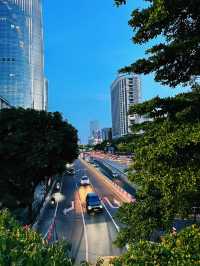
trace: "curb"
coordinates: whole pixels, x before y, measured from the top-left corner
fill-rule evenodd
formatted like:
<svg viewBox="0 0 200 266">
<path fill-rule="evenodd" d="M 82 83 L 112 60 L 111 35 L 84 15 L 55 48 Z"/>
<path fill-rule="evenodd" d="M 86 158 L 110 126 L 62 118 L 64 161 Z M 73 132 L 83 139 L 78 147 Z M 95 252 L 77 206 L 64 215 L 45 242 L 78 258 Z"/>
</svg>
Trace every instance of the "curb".
<svg viewBox="0 0 200 266">
<path fill-rule="evenodd" d="M 55 185 L 57 181 L 58 180 L 54 180 L 53 184 L 52 184 L 51 188 L 48 193 L 44 200 L 43 205 L 40 210 L 36 218 L 36 220 L 32 226 L 33 231 L 34 230 L 37 230 L 38 223 L 40 219 L 40 217 L 42 214 L 49 200 Z"/>
<path fill-rule="evenodd" d="M 43 240 L 47 240 L 49 242 L 51 240 L 53 233 L 53 232 L 55 228 L 55 222 L 57 215 L 58 208 L 59 202 L 57 202 L 56 207 L 54 213 L 54 217 L 53 215 L 52 221 L 49 227 L 48 228 L 47 232 L 44 234 L 43 239 Z M 61 184 L 59 192 L 63 191 L 62 190 L 63 184 L 63 174 L 62 177 L 60 181 Z M 54 181 L 57 182 L 57 180 Z"/>
</svg>

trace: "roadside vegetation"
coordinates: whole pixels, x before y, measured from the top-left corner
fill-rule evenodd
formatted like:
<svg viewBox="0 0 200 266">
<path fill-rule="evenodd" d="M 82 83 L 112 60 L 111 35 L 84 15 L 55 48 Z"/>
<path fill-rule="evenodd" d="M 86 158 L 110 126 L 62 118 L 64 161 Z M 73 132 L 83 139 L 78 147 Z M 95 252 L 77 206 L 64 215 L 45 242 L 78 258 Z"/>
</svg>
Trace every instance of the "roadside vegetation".
<svg viewBox="0 0 200 266">
<path fill-rule="evenodd" d="M 64 242 L 57 242 L 51 245 L 47 244 L 38 234 L 27 227 L 23 227 L 17 223 L 8 211 L 4 210 L 5 211 L 0 211 L 0 266 L 8 266 L 12 265 L 19 266 L 66 266 L 72 266 L 71 260 L 69 257 L 69 246 Z"/>
<path fill-rule="evenodd" d="M 128 73 L 145 74 L 154 73 L 156 81 L 174 88 L 179 85 L 191 87 L 189 92 L 162 99 L 158 97 L 132 107 L 129 113 L 145 117 L 144 122 L 133 126 L 133 139 L 128 143 L 127 148 L 132 145 L 134 153 L 134 159 L 132 167 L 135 171 L 130 172 L 129 179 L 140 187 L 137 195 L 135 204 L 125 204 L 119 211 L 118 216 L 123 226 L 118 236 L 117 243 L 120 247 L 129 244 L 129 251 L 114 263 L 117 265 L 200 265 L 199 255 L 200 251 L 199 226 L 200 200 L 200 89 L 197 78 L 200 74 L 200 63 L 199 59 L 200 49 L 200 11 L 199 2 L 194 0 L 186 1 L 171 1 L 167 0 L 153 1 L 147 0 L 143 9 L 137 9 L 133 10 L 129 24 L 134 33 L 132 40 L 134 44 L 149 44 L 146 56 L 121 69 L 119 73 Z M 176 223 L 180 221 L 187 221 L 194 225 L 185 229 L 179 227 L 180 233 L 175 235 L 167 234 Z M 125 4 L 130 1 L 116 0 L 118 6 Z M 157 241 L 156 244 L 149 241 L 151 240 Z"/>
<path fill-rule="evenodd" d="M 155 265 L 165 266 L 166 265 L 175 266 L 179 265 L 183 266 L 187 266 L 200 265 L 200 255 L 199 251 L 200 235 L 200 228 L 196 226 L 192 226 L 184 229 L 178 234 L 168 234 L 161 239 L 160 243 L 155 243 L 143 240 L 140 241 L 133 245 L 130 245 L 128 252 L 123 255 L 122 257 L 114 259 L 111 263 L 115 266 L 124 266 Z"/>
<path fill-rule="evenodd" d="M 48 113 L 44 111 L 28 110 L 12 108 L 10 109 L 4 109 L 0 111 L 0 184 L 0 208 L 7 208 L 15 214 L 20 210 L 26 209 L 29 210 L 28 220 L 29 224 L 32 220 L 32 207 L 34 192 L 37 185 L 42 181 L 47 182 L 48 178 L 63 173 L 67 162 L 71 162 L 78 157 L 78 139 L 76 129 L 67 122 L 63 120 L 61 114 L 57 112 L 53 113 Z"/>
</svg>

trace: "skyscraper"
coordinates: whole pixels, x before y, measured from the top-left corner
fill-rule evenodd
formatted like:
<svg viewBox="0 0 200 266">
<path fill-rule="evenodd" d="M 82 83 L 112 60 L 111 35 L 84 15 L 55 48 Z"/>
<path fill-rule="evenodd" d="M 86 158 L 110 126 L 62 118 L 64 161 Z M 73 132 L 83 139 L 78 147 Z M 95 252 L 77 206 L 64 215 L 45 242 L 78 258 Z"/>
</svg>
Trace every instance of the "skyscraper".
<svg viewBox="0 0 200 266">
<path fill-rule="evenodd" d="M 102 136 L 102 140 L 105 141 L 111 141 L 112 139 L 112 128 L 103 128 L 101 131 Z"/>
<path fill-rule="evenodd" d="M 9 105 L 17 107 L 20 106 L 26 108 L 32 108 L 40 110 L 45 109 L 44 102 L 45 93 L 44 90 L 45 86 L 44 81 L 43 42 L 42 13 L 42 5 L 41 0 L 0 0 L 0 97 L 10 104 Z"/>
<path fill-rule="evenodd" d="M 94 120 L 90 122 L 90 131 L 89 144 L 94 145 L 95 145 L 101 142 L 102 141 L 100 128 L 99 123 L 97 120 Z"/>
<path fill-rule="evenodd" d="M 111 100 L 112 122 L 112 132 L 113 138 L 117 138 L 121 137 L 130 133 L 130 127 L 134 122 L 138 122 L 138 117 L 128 115 L 128 113 L 130 106 L 136 104 L 140 102 L 141 92 L 141 86 L 140 77 L 136 75 L 119 75 L 113 83 L 112 82 L 111 89 Z"/>
<path fill-rule="evenodd" d="M 99 122 L 96 120 L 94 120 L 90 122 L 90 136 L 96 138 L 98 136 L 100 129 Z"/>
</svg>

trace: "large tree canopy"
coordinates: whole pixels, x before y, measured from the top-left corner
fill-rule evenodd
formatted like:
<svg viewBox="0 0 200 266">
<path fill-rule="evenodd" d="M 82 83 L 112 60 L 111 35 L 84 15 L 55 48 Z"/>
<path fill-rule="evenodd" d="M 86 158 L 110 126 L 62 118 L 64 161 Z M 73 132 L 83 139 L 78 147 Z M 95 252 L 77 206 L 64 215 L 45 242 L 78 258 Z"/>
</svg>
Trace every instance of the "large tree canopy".
<svg viewBox="0 0 200 266">
<path fill-rule="evenodd" d="M 130 179 L 140 187 L 137 197 L 136 203 L 132 205 L 124 205 L 120 210 L 119 215 L 121 222 L 126 225 L 119 235 L 118 242 L 123 245 L 128 242 L 132 243 L 141 239 L 148 239 L 156 229 L 165 230 L 170 228 L 175 218 L 190 218 L 194 211 L 200 207 L 200 124 L 200 91 L 197 89 L 189 93 L 184 93 L 172 98 L 168 98 L 162 99 L 158 97 L 132 107 L 130 112 L 140 115 L 144 115 L 152 119 L 136 126 L 135 131 L 140 132 L 140 136 L 134 144 L 135 150 L 135 156 L 133 164 L 134 172 L 130 174 Z"/>
<path fill-rule="evenodd" d="M 181 84 L 186 85 L 200 75 L 200 9 L 199 0 L 144 0 L 148 3 L 146 8 L 133 10 L 129 24 L 134 30 L 133 42 L 136 44 L 144 44 L 159 36 L 157 44 L 154 45 L 146 51 L 147 56 L 122 69 L 121 72 L 130 72 L 147 74 L 151 72 L 155 72 L 155 80 L 167 85 L 174 86 Z M 124 4 L 128 1 L 122 0 L 115 0 L 117 5 Z"/>
<path fill-rule="evenodd" d="M 16 208 L 16 203 L 20 206 L 27 206 L 32 204 L 32 201 L 34 190 L 37 184 L 46 177 L 49 177 L 63 172 L 66 162 L 71 162 L 76 159 L 78 154 L 77 137 L 77 131 L 67 122 L 63 120 L 59 112 L 52 113 L 48 113 L 44 111 L 38 111 L 29 109 L 25 110 L 21 108 L 17 109 L 13 108 L 14 109 L 4 109 L 0 111 L 0 181 L 0 200 L 3 206 Z"/>
</svg>

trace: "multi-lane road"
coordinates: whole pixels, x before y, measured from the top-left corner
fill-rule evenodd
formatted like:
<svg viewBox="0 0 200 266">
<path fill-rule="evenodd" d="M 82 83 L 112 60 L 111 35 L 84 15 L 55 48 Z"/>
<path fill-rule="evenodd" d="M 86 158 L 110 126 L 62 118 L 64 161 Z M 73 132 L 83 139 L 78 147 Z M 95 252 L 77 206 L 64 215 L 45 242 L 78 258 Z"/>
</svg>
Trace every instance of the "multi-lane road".
<svg viewBox="0 0 200 266">
<path fill-rule="evenodd" d="M 119 206 L 126 201 L 126 197 L 119 193 L 114 186 L 105 180 L 104 176 L 100 173 L 94 167 L 87 164 L 82 161 L 78 160 L 75 163 L 75 176 L 70 176 L 66 174 L 62 177 L 62 186 L 60 192 L 55 193 L 57 204 L 53 209 L 48 203 L 41 214 L 37 227 L 37 230 L 44 236 L 52 238 L 56 235 L 60 241 L 60 239 L 64 239 L 71 243 L 72 249 L 71 254 L 77 263 L 84 260 L 94 263 L 98 257 L 117 256 L 121 254 L 122 250 L 118 249 L 113 243 L 116 238 L 118 229 L 119 230 L 115 215 Z M 88 215 L 86 211 L 85 200 L 87 193 L 92 191 L 96 191 L 101 199 L 104 207 L 103 213 L 94 214 Z M 91 184 L 90 186 L 80 186 L 80 178 L 85 174 L 89 177 Z M 52 228 L 52 222 L 55 215 L 55 224 Z M 49 230 L 54 232 L 48 234 Z"/>
</svg>

